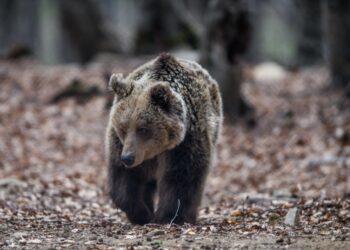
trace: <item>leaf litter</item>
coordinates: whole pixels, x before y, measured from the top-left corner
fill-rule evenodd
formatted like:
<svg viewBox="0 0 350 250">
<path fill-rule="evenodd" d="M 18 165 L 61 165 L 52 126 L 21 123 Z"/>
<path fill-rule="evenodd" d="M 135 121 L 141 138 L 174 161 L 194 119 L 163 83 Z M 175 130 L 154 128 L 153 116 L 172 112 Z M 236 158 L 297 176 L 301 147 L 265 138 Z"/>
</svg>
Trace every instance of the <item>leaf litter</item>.
<svg viewBox="0 0 350 250">
<path fill-rule="evenodd" d="M 127 72 L 142 62 L 141 58 L 108 64 L 95 62 L 83 67 L 76 65 L 46 66 L 30 60 L 0 62 L 0 231 L 0 248 L 82 248 L 105 249 L 123 248 L 127 249 L 180 248 L 268 248 L 282 246 L 306 247 L 310 248 L 349 247 L 350 235 L 350 102 L 341 97 L 341 91 L 330 88 L 328 84 L 329 79 L 327 71 L 322 67 L 302 70 L 298 72 L 287 72 L 282 82 L 258 80 L 248 74 L 243 92 L 255 108 L 257 123 L 256 127 L 250 129 L 239 123 L 234 126 L 225 124 L 218 148 L 216 161 L 208 179 L 197 225 L 179 225 L 163 226 L 151 224 L 144 226 L 131 225 L 121 211 L 113 207 L 107 196 L 106 180 L 107 176 L 104 155 L 104 134 L 111 97 L 106 88 L 106 77 L 112 72 Z M 80 96 L 60 96 L 72 83 L 77 81 L 88 89 L 98 89 L 98 95 L 84 95 L 84 101 L 79 100 Z"/>
</svg>

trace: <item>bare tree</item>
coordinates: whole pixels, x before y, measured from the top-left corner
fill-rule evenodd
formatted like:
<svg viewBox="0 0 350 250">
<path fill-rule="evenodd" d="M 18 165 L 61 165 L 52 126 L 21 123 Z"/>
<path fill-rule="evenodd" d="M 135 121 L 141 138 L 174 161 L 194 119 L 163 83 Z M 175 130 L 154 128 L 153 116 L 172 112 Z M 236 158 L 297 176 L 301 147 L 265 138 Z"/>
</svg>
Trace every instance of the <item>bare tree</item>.
<svg viewBox="0 0 350 250">
<path fill-rule="evenodd" d="M 166 49 L 166 45 L 169 35 L 172 24 L 171 23 L 175 19 L 170 17 L 172 15 L 169 3 L 167 1 L 159 0 L 147 0 L 141 2 L 141 7 L 143 14 L 141 18 L 143 20 L 139 24 L 136 45 L 136 50 L 144 53 L 148 53 L 156 51 L 162 51 Z"/>
<path fill-rule="evenodd" d="M 325 21 L 326 45 L 326 54 L 328 61 L 331 73 L 332 79 L 333 84 L 342 88 L 344 88 L 348 96 L 350 96 L 350 46 L 349 48 L 350 40 L 350 24 L 349 20 L 350 6 L 350 1 L 346 0 L 328 0 L 324 1 Z"/>
<path fill-rule="evenodd" d="M 296 0 L 297 9 L 299 15 L 298 22 L 300 29 L 299 31 L 297 53 L 297 60 L 299 65 L 310 65 L 322 61 L 322 48 L 323 44 L 322 27 L 322 20 L 321 1 L 317 0 Z"/>
<path fill-rule="evenodd" d="M 0 53 L 5 54 L 9 57 L 17 57 L 27 50 L 27 52 L 31 51 L 35 53 L 39 50 L 40 44 L 38 22 L 38 11 L 39 1 L 37 0 L 28 1 L 14 0 L 2 0 L 0 3 Z"/>
<path fill-rule="evenodd" d="M 242 71 L 241 58 L 247 50 L 251 35 L 251 26 L 247 2 L 242 0 L 200 1 L 171 1 L 173 7 L 178 17 L 190 27 L 199 40 L 201 56 L 201 62 L 209 71 L 218 82 L 220 86 L 223 99 L 224 109 L 226 116 L 230 121 L 234 121 L 239 117 L 244 116 L 251 113 L 252 109 L 246 102 L 242 96 L 241 89 L 241 84 L 243 80 Z"/>
<path fill-rule="evenodd" d="M 92 0 L 60 0 L 59 2 L 61 17 L 61 22 L 64 30 L 69 37 L 78 55 L 81 62 L 86 62 L 92 58 L 97 53 L 103 51 L 117 52 L 119 51 L 117 39 L 112 31 L 108 30 L 104 18 L 100 12 L 97 4 Z"/>
</svg>

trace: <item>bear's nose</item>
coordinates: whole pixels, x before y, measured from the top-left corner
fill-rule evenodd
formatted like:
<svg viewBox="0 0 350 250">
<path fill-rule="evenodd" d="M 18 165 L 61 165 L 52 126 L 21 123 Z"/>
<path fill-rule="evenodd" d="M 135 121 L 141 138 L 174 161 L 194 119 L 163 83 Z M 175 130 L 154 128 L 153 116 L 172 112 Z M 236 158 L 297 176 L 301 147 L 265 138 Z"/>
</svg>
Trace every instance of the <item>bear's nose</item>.
<svg viewBox="0 0 350 250">
<path fill-rule="evenodd" d="M 123 155 L 121 156 L 121 160 L 126 166 L 130 166 L 134 163 L 135 157 L 133 154 L 129 153 L 130 154 Z"/>
</svg>

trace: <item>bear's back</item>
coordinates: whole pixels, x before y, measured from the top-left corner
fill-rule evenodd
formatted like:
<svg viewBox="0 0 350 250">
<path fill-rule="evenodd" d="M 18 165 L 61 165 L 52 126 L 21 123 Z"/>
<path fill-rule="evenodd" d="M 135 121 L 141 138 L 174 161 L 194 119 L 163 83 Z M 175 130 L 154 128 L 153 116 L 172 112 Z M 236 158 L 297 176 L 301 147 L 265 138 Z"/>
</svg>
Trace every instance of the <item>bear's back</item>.
<svg viewBox="0 0 350 250">
<path fill-rule="evenodd" d="M 127 78 L 129 80 L 147 86 L 148 80 L 163 81 L 168 82 L 173 89 L 185 97 L 187 96 L 192 99 L 192 104 L 196 103 L 196 99 L 203 104 L 208 97 L 202 97 L 198 94 L 203 94 L 218 89 L 216 81 L 210 76 L 208 72 L 197 63 L 195 62 L 184 59 L 176 58 L 169 54 L 163 53 L 158 57 L 142 65 L 132 72 Z M 209 99 L 213 98 L 210 94 Z"/>
</svg>

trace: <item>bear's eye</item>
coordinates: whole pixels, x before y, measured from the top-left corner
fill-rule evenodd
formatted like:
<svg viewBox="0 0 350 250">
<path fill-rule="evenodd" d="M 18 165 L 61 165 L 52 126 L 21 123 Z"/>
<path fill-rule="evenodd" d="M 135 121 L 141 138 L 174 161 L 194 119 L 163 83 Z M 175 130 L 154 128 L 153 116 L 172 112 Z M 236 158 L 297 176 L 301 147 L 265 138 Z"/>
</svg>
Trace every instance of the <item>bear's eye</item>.
<svg viewBox="0 0 350 250">
<path fill-rule="evenodd" d="M 146 137 L 150 135 L 150 130 L 147 128 L 143 127 L 139 127 L 138 129 L 137 127 L 137 134 L 143 137 Z"/>
</svg>

